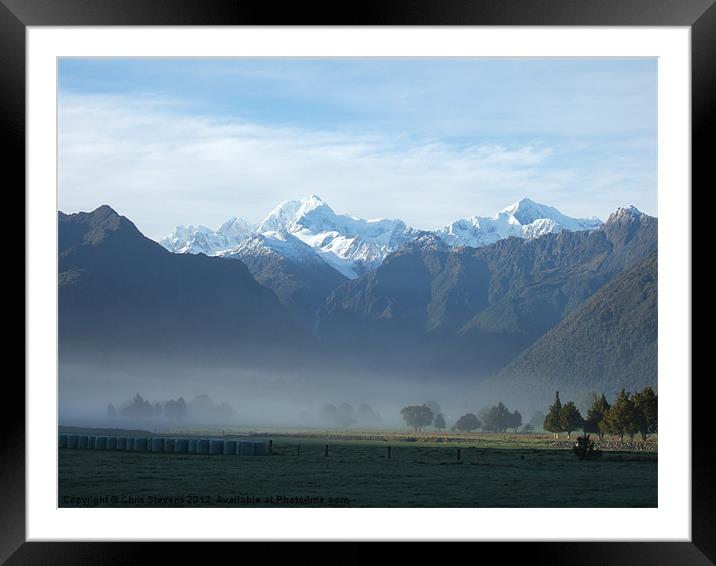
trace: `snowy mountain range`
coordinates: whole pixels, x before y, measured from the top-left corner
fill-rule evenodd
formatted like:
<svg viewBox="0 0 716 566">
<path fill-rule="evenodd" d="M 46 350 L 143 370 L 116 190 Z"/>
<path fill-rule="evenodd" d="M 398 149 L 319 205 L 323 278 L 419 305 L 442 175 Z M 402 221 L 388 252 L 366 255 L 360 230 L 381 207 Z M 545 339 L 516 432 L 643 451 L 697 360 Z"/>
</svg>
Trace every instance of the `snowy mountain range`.
<svg viewBox="0 0 716 566">
<path fill-rule="evenodd" d="M 285 201 L 272 210 L 260 224 L 256 225 L 233 216 L 214 231 L 203 226 L 178 226 L 173 233 L 160 240 L 160 244 L 173 253 L 201 253 L 214 256 L 245 257 L 249 255 L 277 255 L 291 261 L 307 264 L 323 262 L 351 280 L 380 265 L 386 256 L 418 237 L 424 237 L 425 231 L 415 229 L 398 219 L 384 219 L 368 220 L 337 214 L 318 196 L 312 195 L 302 200 Z M 474 216 L 457 220 L 432 232 L 449 247 L 481 247 L 509 237 L 530 239 L 549 233 L 598 229 L 604 223 L 595 217 L 581 219 L 568 217 L 553 207 L 540 204 L 524 197 L 516 203 L 503 209 L 491 217 Z"/>
<path fill-rule="evenodd" d="M 232 217 L 215 230 L 200 225 L 196 226 L 178 226 L 173 233 L 161 239 L 159 243 L 172 253 L 203 253 L 210 256 L 217 255 L 236 247 L 256 231 L 257 226 L 237 217 Z"/>
<path fill-rule="evenodd" d="M 472 217 L 455 221 L 435 231 L 450 247 L 462 246 L 481 247 L 509 237 L 517 237 L 529 239 L 552 233 L 558 233 L 563 230 L 576 231 L 597 229 L 603 224 L 599 218 L 593 217 L 583 219 L 568 217 L 555 208 L 537 203 L 527 198 L 523 199 L 501 210 L 494 217 Z"/>
</svg>

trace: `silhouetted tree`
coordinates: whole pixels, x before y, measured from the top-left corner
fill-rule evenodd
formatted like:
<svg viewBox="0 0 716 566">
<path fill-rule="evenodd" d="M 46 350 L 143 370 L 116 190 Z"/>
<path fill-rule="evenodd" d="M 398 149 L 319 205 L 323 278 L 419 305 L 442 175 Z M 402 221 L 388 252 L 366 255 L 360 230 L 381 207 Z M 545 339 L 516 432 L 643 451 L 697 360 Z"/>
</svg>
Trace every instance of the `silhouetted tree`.
<svg viewBox="0 0 716 566">
<path fill-rule="evenodd" d="M 645 387 L 641 392 L 634 394 L 633 399 L 636 414 L 637 428 L 641 434 L 642 440 L 646 441 L 648 434 L 658 433 L 658 398 L 654 391 L 651 387 Z"/>
<path fill-rule="evenodd" d="M 571 432 L 582 427 L 584 423 L 584 421 L 574 402 L 570 401 L 563 405 L 560 411 L 560 426 L 562 430 L 567 432 L 568 438 L 571 438 Z"/>
<path fill-rule="evenodd" d="M 108 404 L 106 410 L 108 417 L 112 418 L 116 418 L 117 413 L 116 409 L 113 404 Z"/>
<path fill-rule="evenodd" d="M 522 416 L 519 411 L 515 410 L 508 418 L 509 425 L 508 428 L 513 428 L 517 432 L 519 427 L 522 426 Z"/>
<path fill-rule="evenodd" d="M 420 431 L 423 427 L 428 426 L 433 422 L 433 414 L 431 409 L 426 405 L 414 405 L 410 406 L 407 406 L 400 410 L 404 421 L 416 431 Z"/>
<path fill-rule="evenodd" d="M 628 434 L 632 437 L 638 430 L 638 424 L 637 415 L 634 403 L 629 394 L 623 388 L 618 394 L 614 402 L 607 413 L 605 419 L 609 433 L 619 436 L 619 441 L 623 443 L 624 435 Z"/>
<path fill-rule="evenodd" d="M 490 431 L 495 431 L 504 432 L 511 424 L 511 414 L 507 407 L 501 401 L 497 405 L 493 406 L 483 414 L 482 423 L 483 429 Z"/>
<path fill-rule="evenodd" d="M 603 392 L 600 396 L 595 396 L 591 406 L 586 413 L 587 417 L 584 424 L 584 433 L 596 433 L 601 441 L 608 428 L 605 418 L 610 406 L 606 399 L 606 398 Z"/>
<path fill-rule="evenodd" d="M 439 413 L 435 418 L 433 423 L 434 427 L 438 430 L 442 430 L 445 429 L 446 425 L 445 419 L 441 413 Z"/>
<path fill-rule="evenodd" d="M 131 418 L 151 418 L 156 415 L 154 408 L 150 402 L 146 400 L 144 400 L 140 394 L 136 394 L 130 403 L 120 411 L 120 416 Z"/>
<path fill-rule="evenodd" d="M 483 426 L 480 420 L 474 413 L 469 413 L 460 417 L 456 422 L 453 427 L 454 430 L 461 431 L 466 431 L 466 432 L 475 430 Z"/>
<path fill-rule="evenodd" d="M 562 405 L 559 397 L 559 393 L 557 390 L 554 403 L 550 406 L 547 414 L 545 417 L 543 425 L 544 430 L 554 433 L 556 439 L 559 437 L 559 433 L 563 430 L 561 426 L 561 413 Z"/>
<path fill-rule="evenodd" d="M 482 426 L 484 430 L 501 432 L 505 432 L 509 428 L 517 430 L 522 424 L 522 415 L 517 411 L 511 412 L 502 402 L 498 402 L 498 404 L 482 412 Z"/>
</svg>

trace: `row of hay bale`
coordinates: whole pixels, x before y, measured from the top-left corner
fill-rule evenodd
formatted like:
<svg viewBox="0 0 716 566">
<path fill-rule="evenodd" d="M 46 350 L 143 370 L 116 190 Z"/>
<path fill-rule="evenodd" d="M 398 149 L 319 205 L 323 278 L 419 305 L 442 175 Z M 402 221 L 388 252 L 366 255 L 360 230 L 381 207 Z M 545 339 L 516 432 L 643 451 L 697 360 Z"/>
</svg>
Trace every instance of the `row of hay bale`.
<svg viewBox="0 0 716 566">
<path fill-rule="evenodd" d="M 98 450 L 110 450 L 157 453 L 215 455 L 263 456 L 267 452 L 265 443 L 261 441 L 245 441 L 210 439 L 196 439 L 156 437 L 152 438 L 142 437 L 120 437 L 66 434 L 59 434 L 58 448 Z"/>
</svg>

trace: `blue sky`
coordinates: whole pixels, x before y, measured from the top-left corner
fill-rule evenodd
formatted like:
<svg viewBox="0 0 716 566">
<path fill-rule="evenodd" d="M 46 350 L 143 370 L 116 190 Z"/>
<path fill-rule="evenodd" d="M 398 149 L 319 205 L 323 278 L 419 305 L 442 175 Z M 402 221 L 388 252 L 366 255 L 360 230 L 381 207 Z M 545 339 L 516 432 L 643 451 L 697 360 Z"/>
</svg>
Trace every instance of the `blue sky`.
<svg viewBox="0 0 716 566">
<path fill-rule="evenodd" d="M 60 59 L 59 70 L 59 207 L 66 212 L 92 209 L 105 202 L 133 220 L 150 237 L 159 238 L 179 224 L 201 224 L 214 227 L 234 215 L 258 222 L 280 201 L 317 193 L 338 212 L 363 217 L 399 217 L 419 228 L 434 228 L 461 217 L 492 214 L 524 196 L 551 205 L 572 216 L 606 216 L 620 205 L 632 204 L 650 214 L 657 214 L 657 62 L 651 59 L 258 59 Z"/>
</svg>

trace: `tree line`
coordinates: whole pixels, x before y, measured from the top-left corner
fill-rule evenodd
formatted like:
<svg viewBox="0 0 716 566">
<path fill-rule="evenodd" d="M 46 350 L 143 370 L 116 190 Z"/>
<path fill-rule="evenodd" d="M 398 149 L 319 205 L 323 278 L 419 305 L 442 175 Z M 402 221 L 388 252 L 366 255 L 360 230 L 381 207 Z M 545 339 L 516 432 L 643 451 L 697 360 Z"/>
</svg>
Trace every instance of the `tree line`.
<svg viewBox="0 0 716 566">
<path fill-rule="evenodd" d="M 645 442 L 649 434 L 658 433 L 658 398 L 652 387 L 646 387 L 641 391 L 633 394 L 621 389 L 612 404 L 608 402 L 604 393 L 594 396 L 593 401 L 584 418 L 572 400 L 562 405 L 558 390 L 555 395 L 555 400 L 549 408 L 544 420 L 544 430 L 554 433 L 557 439 L 562 432 L 567 432 L 567 437 L 571 439 L 571 433 L 579 429 L 586 433 L 596 433 L 601 441 L 607 433 L 618 436 L 621 443 L 627 434 L 632 440 L 638 432 Z"/>
<path fill-rule="evenodd" d="M 199 420 L 227 420 L 235 416 L 235 410 L 226 402 L 216 404 L 208 395 L 202 394 L 195 397 L 188 403 L 181 397 L 163 402 L 152 402 L 144 398 L 140 394 L 136 394 L 131 400 L 123 403 L 118 410 L 113 404 L 109 404 L 106 409 L 107 415 L 111 418 L 119 417 L 129 419 L 144 420 L 162 418 L 172 421 L 180 421 L 192 419 Z"/>
<path fill-rule="evenodd" d="M 555 395 L 555 401 L 549 408 L 547 414 L 538 411 L 532 419 L 521 429 L 526 432 L 539 428 L 539 421 L 543 422 L 543 430 L 554 433 L 556 439 L 563 432 L 567 433 L 567 438 L 571 438 L 571 433 L 580 430 L 586 433 L 595 433 L 602 441 L 606 434 L 618 436 L 621 443 L 627 435 L 632 441 L 636 434 L 640 434 L 643 440 L 658 432 L 658 396 L 652 387 L 646 387 L 638 392 L 630 393 L 622 389 L 610 405 L 604 393 L 599 395 L 593 392 L 591 404 L 583 417 L 574 401 L 561 402 L 558 391 Z M 522 416 L 518 410 L 511 411 L 502 401 L 480 412 L 479 416 L 473 413 L 468 413 L 459 417 L 452 427 L 452 431 L 467 432 L 478 430 L 497 432 L 517 431 L 522 425 Z M 431 425 L 438 431 L 445 429 L 447 425 L 439 406 L 435 401 L 428 401 L 420 405 L 409 405 L 401 408 L 401 415 L 405 423 L 418 432 Z"/>
<path fill-rule="evenodd" d="M 496 432 L 505 432 L 509 429 L 517 430 L 522 424 L 522 415 L 516 410 L 511 412 L 504 403 L 500 402 L 481 413 L 481 418 L 473 413 L 467 413 L 458 418 L 452 427 L 453 431 L 467 432 L 479 429 Z M 420 405 L 409 405 L 401 409 L 401 415 L 406 424 L 418 432 L 424 428 L 431 425 L 438 430 L 446 429 L 446 421 L 436 402 L 430 401 Z"/>
</svg>

